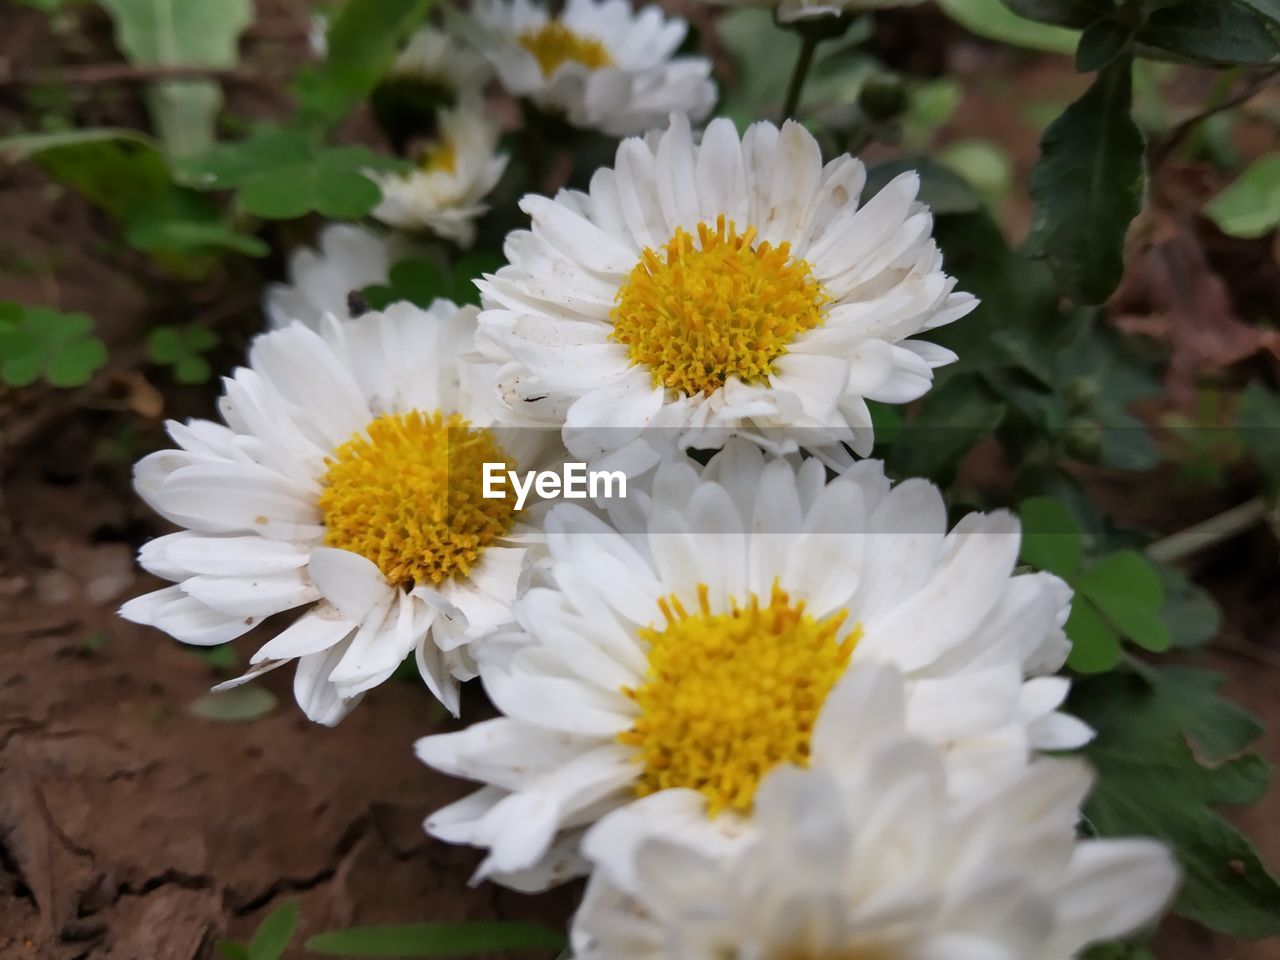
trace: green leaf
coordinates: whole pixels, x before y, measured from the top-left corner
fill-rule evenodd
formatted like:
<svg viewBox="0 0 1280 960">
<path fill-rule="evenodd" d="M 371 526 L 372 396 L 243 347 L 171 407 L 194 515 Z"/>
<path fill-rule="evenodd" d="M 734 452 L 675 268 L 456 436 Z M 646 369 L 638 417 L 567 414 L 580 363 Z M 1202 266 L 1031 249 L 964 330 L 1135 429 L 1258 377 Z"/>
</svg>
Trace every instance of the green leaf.
<svg viewBox="0 0 1280 960">
<path fill-rule="evenodd" d="M 480 293 L 474 282 L 487 274 L 492 274 L 505 264 L 505 259 L 497 253 L 486 251 L 475 251 L 461 256 L 454 265 L 453 274 L 452 298 L 461 305 L 480 305 Z"/>
<path fill-rule="evenodd" d="M 1280 396 L 1267 389 L 1257 382 L 1253 382 L 1241 393 L 1237 415 L 1237 427 L 1242 443 L 1266 474 L 1272 491 L 1280 491 L 1280 405 Z"/>
<path fill-rule="evenodd" d="M 152 139 L 135 132 L 110 127 L 53 134 L 28 134 L 0 140 L 0 152 L 11 160 L 28 159 L 120 222 L 135 205 L 159 196 L 172 187 L 167 164 Z"/>
<path fill-rule="evenodd" d="M 39 307 L 24 308 L 16 304 L 6 303 L 0 318 L 0 380 L 11 386 L 18 387 L 29 385 L 42 376 L 53 386 L 66 388 L 83 385 L 107 362 L 107 352 L 101 340 L 91 335 L 93 320 L 84 313 L 63 313 L 54 309 Z"/>
<path fill-rule="evenodd" d="M 1082 538 L 1078 524 L 1068 508 L 1060 501 L 1047 497 L 1032 497 L 1023 501 L 1018 509 L 1022 525 L 1021 559 L 1040 570 L 1047 570 L 1068 580 L 1073 576 L 1079 565 L 1082 548 Z"/>
<path fill-rule="evenodd" d="M 1263 17 L 1274 26 L 1280 26 L 1280 0 L 1239 0 L 1239 2 Z"/>
<path fill-rule="evenodd" d="M 238 58 L 237 45 L 239 36 L 252 20 L 251 0 L 100 0 L 115 20 L 117 45 L 133 64 L 222 68 L 234 66 Z M 152 83 L 148 97 L 149 109 L 158 134 L 171 157 L 189 156 L 206 150 L 213 145 L 215 118 L 222 101 L 221 89 L 215 81 L 183 79 Z"/>
<path fill-rule="evenodd" d="M 1134 551 L 1120 551 L 1108 555 L 1092 566 L 1072 583 L 1078 592 L 1089 599 L 1126 638 L 1144 648 L 1156 652 L 1167 650 L 1172 645 L 1172 638 L 1160 617 L 1165 600 L 1163 586 L 1156 570 L 1148 560 Z"/>
<path fill-rule="evenodd" d="M 1231 0 L 1183 0 L 1178 3 L 1153 11 L 1136 34 L 1137 42 L 1195 61 L 1212 64 L 1266 64 L 1280 53 L 1280 46 L 1257 17 Z"/>
<path fill-rule="evenodd" d="M 1064 628 L 1072 646 L 1066 664 L 1079 673 L 1103 673 L 1114 669 L 1120 661 L 1122 653 L 1120 639 L 1117 633 L 1092 604 L 1078 594 L 1073 600 L 1070 615 Z"/>
<path fill-rule="evenodd" d="M 298 902 L 288 901 L 275 908 L 260 924 L 248 945 L 248 960 L 278 960 L 287 947 L 295 929 L 298 915 Z"/>
<path fill-rule="evenodd" d="M 204 719 L 220 723 L 238 723 L 251 721 L 267 714 L 276 706 L 276 697 L 264 687 L 253 685 L 246 685 L 203 695 L 188 705 L 188 712 Z"/>
<path fill-rule="evenodd" d="M 224 939 L 215 942 L 215 947 L 221 957 L 225 960 L 250 960 L 250 955 L 246 946 L 236 942 Z"/>
<path fill-rule="evenodd" d="M 952 378 L 926 395 L 910 420 L 899 429 L 899 439 L 888 458 L 891 475 L 925 477 L 945 486 L 952 480 L 961 460 L 973 447 L 993 433 L 1007 414 L 1007 406 L 994 397 L 980 377 L 968 375 Z"/>
<path fill-rule="evenodd" d="M 1030 21 L 1015 13 L 1001 0 L 938 0 L 938 4 L 950 17 L 975 34 L 1007 44 L 1068 55 L 1076 49 L 1079 35 L 1077 31 Z"/>
<path fill-rule="evenodd" d="M 173 326 L 160 327 L 152 331 L 148 339 L 148 355 L 153 362 L 172 367 L 173 378 L 179 383 L 190 384 L 207 382 L 212 374 L 211 366 L 200 356 L 220 342 L 217 333 L 194 324 L 181 327 Z"/>
<path fill-rule="evenodd" d="M 1047 130 L 1041 142 L 1041 155 L 1030 174 L 1030 192 L 1035 206 L 1027 249 L 1046 260 L 1063 291 L 1079 303 L 1103 303 L 1118 285 L 1123 269 L 1123 246 L 1127 229 L 1141 207 L 1145 185 L 1144 138 L 1130 115 L 1132 58 L 1124 56 L 1107 66 L 1082 98 L 1071 105 Z"/>
<path fill-rule="evenodd" d="M 405 38 L 424 22 L 434 0 L 347 0 L 330 20 L 327 35 L 327 52 L 324 64 L 309 76 L 299 92 L 305 117 L 316 124 L 331 127 L 361 100 L 372 92 L 387 72 Z"/>
<path fill-rule="evenodd" d="M 421 259 L 408 259 L 396 263 L 389 271 L 390 285 L 399 293 L 399 299 L 407 300 L 421 307 L 428 308 L 434 300 L 441 297 L 451 298 L 453 293 L 452 280 L 438 265 Z"/>
<path fill-rule="evenodd" d="M 264 256 L 269 250 L 259 239 L 240 234 L 223 223 L 217 207 L 199 194 L 175 186 L 167 164 L 153 140 L 134 131 L 100 128 L 53 134 L 22 135 L 0 141 L 0 152 L 12 159 L 28 159 L 97 206 L 123 227 L 127 243 L 154 256 L 164 265 L 180 273 L 192 274 L 190 259 L 229 250 L 253 256 Z"/>
<path fill-rule="evenodd" d="M 1159 564 L 1155 566 L 1161 580 L 1165 595 L 1165 602 L 1160 614 L 1162 620 L 1170 635 L 1173 646 L 1179 648 L 1195 648 L 1203 645 L 1212 639 L 1220 629 L 1222 618 L 1221 611 L 1211 595 L 1176 568 Z"/>
<path fill-rule="evenodd" d="M 1114 10 L 1114 3 L 1110 0 L 1003 0 L 1004 5 L 1023 17 L 1044 23 L 1067 27 L 1083 28 L 1088 26 Z"/>
<path fill-rule="evenodd" d="M 372 210 L 382 198 L 380 188 L 365 174 L 370 171 L 401 170 L 408 166 L 403 160 L 379 155 L 361 146 L 324 146 L 306 131 L 296 128 L 260 127 L 242 142 L 220 144 L 213 150 L 178 165 L 178 171 L 184 181 L 208 189 L 240 188 L 239 199 L 246 212 L 268 219 L 293 219 L 315 211 L 334 220 L 356 219 Z"/>
<path fill-rule="evenodd" d="M 1076 53 L 1076 67 L 1079 72 L 1093 72 L 1101 69 L 1110 63 L 1124 51 L 1129 44 L 1133 33 L 1132 27 L 1117 20 L 1109 19 L 1101 19 L 1090 25 L 1082 35 Z"/>
<path fill-rule="evenodd" d="M 1257 734 L 1257 725 L 1241 710 L 1216 698 L 1213 679 L 1190 671 L 1149 670 L 1150 684 L 1133 674 L 1114 674 L 1077 682 L 1069 709 L 1097 730 L 1097 738 L 1085 749 L 1098 774 L 1098 784 L 1084 811 L 1088 822 L 1101 836 L 1153 836 L 1171 844 L 1182 866 L 1185 879 L 1174 909 L 1180 914 L 1233 937 L 1262 938 L 1280 933 L 1280 884 L 1269 874 L 1250 843 L 1209 808 L 1214 804 L 1248 804 L 1261 797 L 1270 776 L 1268 765 L 1254 755 L 1237 755 Z M 1192 739 L 1213 767 L 1200 763 L 1187 740 Z"/>
<path fill-rule="evenodd" d="M 1235 181 L 1215 197 L 1204 209 L 1204 213 L 1225 233 L 1238 237 L 1257 238 L 1266 235 L 1280 225 L 1280 153 L 1270 153 L 1259 158 L 1244 171 Z"/>
<path fill-rule="evenodd" d="M 356 927 L 319 934 L 306 941 L 306 950 L 322 954 L 358 957 L 423 957 L 460 956 L 493 951 L 539 949 L 550 950 L 563 948 L 566 940 L 558 933 L 541 925 L 496 921 L 467 923 L 428 922 L 397 925 Z"/>
<path fill-rule="evenodd" d="M 132 220 L 126 229 L 125 239 L 133 247 L 148 252 L 168 251 L 178 253 L 197 253 L 211 249 L 224 249 L 254 257 L 264 257 L 270 253 L 270 247 L 259 238 L 240 233 L 223 223 L 201 220 L 148 216 Z"/>
</svg>

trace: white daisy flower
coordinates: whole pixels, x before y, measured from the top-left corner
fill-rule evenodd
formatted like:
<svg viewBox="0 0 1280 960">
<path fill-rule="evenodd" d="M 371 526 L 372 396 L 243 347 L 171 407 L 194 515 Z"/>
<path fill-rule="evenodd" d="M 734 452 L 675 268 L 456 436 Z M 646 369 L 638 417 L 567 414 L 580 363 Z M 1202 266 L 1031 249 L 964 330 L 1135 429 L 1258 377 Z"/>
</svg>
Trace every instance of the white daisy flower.
<svg viewBox="0 0 1280 960">
<path fill-rule="evenodd" d="M 663 428 L 685 446 L 716 448 L 728 430 L 782 454 L 803 446 L 834 462 L 849 462 L 842 443 L 865 456 L 873 446 L 872 422 L 865 400 L 902 404 L 927 392 L 934 367 L 955 361 L 955 353 L 913 336 L 965 316 L 977 303 L 943 272 L 928 209 L 916 200 L 920 180 L 914 172 L 901 175 L 860 206 L 866 170 L 847 154 L 823 165 L 817 141 L 799 124 L 754 123 L 740 141 L 730 120 L 713 120 L 697 146 L 685 118 L 674 117 L 665 133 L 621 143 L 614 168 L 597 170 L 586 193 L 563 191 L 555 199 L 527 195 L 520 206 L 532 219 L 532 230 L 513 232 L 505 245 L 509 264 L 484 280 L 479 347 L 501 365 L 499 392 L 512 417 L 562 423 L 571 453 L 593 461 L 634 440 L 637 428 Z"/>
<path fill-rule="evenodd" d="M 490 79 L 491 71 L 485 58 L 465 44 L 460 37 L 429 27 L 418 29 L 395 59 L 389 72 L 389 78 L 407 78 L 452 92 L 456 97 L 483 87 Z"/>
<path fill-rule="evenodd" d="M 425 828 L 437 838 L 489 849 L 477 875 L 532 890 L 583 870 L 576 846 L 585 826 L 647 794 L 666 794 L 664 827 L 733 834 L 750 815 L 759 781 L 776 764 L 793 763 L 840 771 L 847 740 L 858 736 L 841 682 L 867 664 L 892 664 L 907 676 L 907 723 L 912 733 L 940 746 L 947 754 L 951 789 L 959 796 L 983 795 L 1023 768 L 1032 750 L 1074 748 L 1092 735 L 1081 721 L 1058 712 L 1070 682 L 1054 675 L 1069 651 L 1062 629 L 1069 611 L 1070 588 L 1049 574 L 1012 575 L 1020 542 L 1018 520 L 1007 512 L 968 515 L 948 534 L 943 496 L 923 479 L 890 485 L 878 461 L 860 461 L 827 484 L 820 461 L 767 460 L 756 447 L 740 439 L 712 458 L 700 475 L 690 463 L 665 463 L 654 476 L 652 497 L 632 492 L 622 533 L 573 504 L 558 504 L 547 516 L 546 585 L 529 589 L 513 608 L 519 631 L 489 639 L 477 655 L 485 688 L 504 717 L 417 742 L 418 756 L 441 771 L 484 783 L 484 789 L 430 816 Z"/>
<path fill-rule="evenodd" d="M 553 17 L 546 8 L 526 0 L 477 0 L 460 26 L 486 56 L 507 91 L 527 98 L 543 110 L 564 114 L 570 124 L 619 137 L 641 133 L 661 123 L 672 112 L 686 113 L 698 121 L 709 114 L 717 98 L 709 60 L 700 56 L 673 56 L 688 32 L 685 20 L 665 16 L 656 5 L 635 9 L 625 0 L 568 0 L 560 14 Z"/>
<path fill-rule="evenodd" d="M 714 5 L 725 6 L 742 6 L 775 8 L 778 21 L 784 23 L 816 18 L 861 14 L 877 10 L 907 7 L 921 4 L 925 0 L 707 0 Z"/>
<path fill-rule="evenodd" d="M 1069 960 L 1090 944 L 1123 937 L 1154 919 L 1172 895 L 1179 874 L 1167 848 L 1152 840 L 1078 840 L 1075 820 L 1092 778 L 1081 763 L 1044 759 L 1027 766 L 1000 794 L 973 805 L 950 798 L 939 750 L 902 734 L 906 709 L 901 678 L 889 668 L 869 668 L 851 678 L 843 727 L 821 731 L 843 758 L 840 772 L 782 767 L 766 775 L 757 793 L 752 834 L 732 849 L 712 854 L 659 834 L 629 835 L 619 820 L 605 820 L 588 836 L 588 852 L 604 851 L 573 924 L 573 952 L 577 960 L 773 960 L 777 958 L 839 958 L 849 960 Z"/>
<path fill-rule="evenodd" d="M 386 283 L 392 266 L 411 252 L 403 238 L 378 233 L 352 224 L 334 223 L 323 227 L 318 239 L 318 249 L 303 247 L 294 251 L 289 258 L 287 269 L 288 282 L 269 284 L 264 299 L 264 307 L 270 328 L 282 328 L 299 320 L 313 329 L 319 329 L 326 313 L 341 319 L 351 319 L 352 296 L 368 286 Z"/>
<path fill-rule="evenodd" d="M 463 246 L 468 246 L 474 241 L 475 221 L 489 208 L 481 201 L 499 182 L 509 158 L 497 152 L 498 129 L 484 114 L 483 104 L 476 96 L 464 100 L 456 108 L 441 110 L 439 139 L 422 151 L 417 169 L 405 174 L 387 174 L 376 177 L 384 197 L 371 214 L 383 223 L 404 230 L 427 230 Z"/>
<path fill-rule="evenodd" d="M 167 424 L 177 448 L 153 453 L 135 466 L 135 489 L 153 509 L 185 530 L 148 542 L 139 553 L 143 568 L 176 584 L 130 601 L 120 611 L 126 619 L 156 627 L 189 644 L 212 645 L 232 640 L 277 613 L 305 607 L 301 616 L 252 655 L 248 679 L 296 658 L 295 696 L 309 718 L 334 724 L 370 689 L 385 680 L 412 653 L 426 683 L 449 711 L 458 712 L 458 681 L 475 675 L 467 643 L 509 620 L 525 553 L 511 500 L 482 498 L 482 461 L 528 464 L 537 457 L 533 432 L 499 434 L 489 428 L 477 382 L 487 371 L 457 360 L 472 344 L 475 310 L 437 300 L 427 312 L 405 302 L 343 323 L 330 316 L 318 333 L 298 323 L 255 339 L 247 363 L 227 379 L 219 408 L 226 425 L 202 420 Z"/>
</svg>

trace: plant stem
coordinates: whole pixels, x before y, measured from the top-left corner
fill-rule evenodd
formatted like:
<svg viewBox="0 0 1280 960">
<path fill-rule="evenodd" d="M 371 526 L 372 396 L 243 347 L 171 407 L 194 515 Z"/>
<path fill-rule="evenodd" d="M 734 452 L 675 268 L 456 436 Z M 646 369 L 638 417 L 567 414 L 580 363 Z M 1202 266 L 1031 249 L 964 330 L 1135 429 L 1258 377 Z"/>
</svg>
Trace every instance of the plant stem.
<svg viewBox="0 0 1280 960">
<path fill-rule="evenodd" d="M 791 79 L 782 114 L 781 120 L 794 119 L 796 114 L 803 86 L 812 62 L 817 45 L 820 41 L 820 37 L 808 30 L 801 33 L 802 45 Z"/>
<path fill-rule="evenodd" d="M 1147 547 L 1146 554 L 1152 560 L 1163 563 L 1173 563 L 1184 559 L 1201 550 L 1225 541 L 1245 531 L 1267 516 L 1270 506 L 1266 498 L 1259 496 L 1227 510 L 1220 514 L 1159 540 Z"/>
</svg>

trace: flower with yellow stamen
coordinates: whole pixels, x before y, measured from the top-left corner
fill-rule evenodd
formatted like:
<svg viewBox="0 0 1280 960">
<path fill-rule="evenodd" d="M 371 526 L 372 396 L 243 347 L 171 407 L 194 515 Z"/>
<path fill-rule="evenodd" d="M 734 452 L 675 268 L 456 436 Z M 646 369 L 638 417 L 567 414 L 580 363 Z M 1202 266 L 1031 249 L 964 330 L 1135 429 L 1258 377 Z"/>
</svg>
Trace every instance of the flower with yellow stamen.
<svg viewBox="0 0 1280 960">
<path fill-rule="evenodd" d="M 526 555 L 513 497 L 485 497 L 485 463 L 530 470 L 543 452 L 537 433 L 494 429 L 487 408 L 493 370 L 459 362 L 474 340 L 475 309 L 437 300 L 428 311 L 406 303 L 344 321 L 330 314 L 314 329 L 297 322 L 259 337 L 249 351 L 248 365 L 229 378 L 219 408 L 226 425 L 200 420 L 168 425 L 177 447 L 148 455 L 134 469 L 137 491 L 159 514 L 185 529 L 146 543 L 138 559 L 147 570 L 175 584 L 130 601 L 120 611 L 125 618 L 157 627 L 186 643 L 211 646 L 236 638 L 276 614 L 301 608 L 301 615 L 254 654 L 246 680 L 296 659 L 295 695 L 308 717 L 321 723 L 334 724 L 370 689 L 389 677 L 407 656 L 415 656 L 424 681 L 451 712 L 458 712 L 458 681 L 475 676 L 470 642 L 507 623 Z"/>
<path fill-rule="evenodd" d="M 1076 960 L 1092 944 L 1124 937 L 1151 922 L 1171 898 L 1179 872 L 1169 849 L 1153 839 L 1081 839 L 1078 811 L 1092 780 L 1085 764 L 1075 759 L 1038 758 L 1012 772 L 1001 790 L 973 803 L 949 797 L 945 752 L 907 732 L 910 688 L 892 668 L 870 666 L 855 673 L 842 692 L 848 702 L 840 722 L 823 731 L 827 748 L 840 751 L 839 770 L 780 765 L 762 779 L 752 823 L 734 842 L 713 848 L 672 832 L 664 816 L 643 810 L 665 799 L 656 794 L 601 822 L 586 837 L 583 848 L 596 867 L 572 927 L 573 956 L 579 960 L 912 960 Z"/>
<path fill-rule="evenodd" d="M 477 653 L 480 676 L 503 717 L 418 741 L 419 757 L 444 772 L 482 782 L 480 791 L 428 817 L 427 830 L 438 838 L 488 849 L 479 873 L 520 889 L 541 889 L 586 870 L 579 845 L 585 830 L 626 815 L 633 826 L 693 838 L 712 849 L 750 831 L 762 782 L 782 766 L 819 770 L 840 777 L 848 753 L 865 733 L 852 720 L 851 682 L 877 664 L 893 666 L 905 676 L 908 729 L 946 757 L 948 789 L 961 798 L 981 797 L 1024 769 L 1033 750 L 1074 748 L 1089 738 L 1086 726 L 1058 711 L 1070 684 L 1051 675 L 1065 660 L 1069 588 L 1050 574 L 1013 575 L 1020 542 L 1017 520 L 1006 513 L 967 516 L 948 534 L 945 505 L 938 489 L 918 479 L 891 486 L 878 462 L 859 461 L 827 483 L 822 462 L 768 459 L 751 443 L 734 439 L 701 470 L 690 461 L 668 461 L 651 476 L 649 489 L 610 511 L 615 527 L 575 505 L 559 504 L 546 517 L 548 561 L 539 565 L 542 576 L 513 608 L 519 629 L 489 641 Z M 599 858 L 625 855 L 625 844 L 604 844 Z"/>
<path fill-rule="evenodd" d="M 507 156 L 497 151 L 498 129 L 485 115 L 483 102 L 477 96 L 465 97 L 455 108 L 441 111 L 439 138 L 419 148 L 416 169 L 405 173 L 376 175 L 384 197 L 371 215 L 387 225 L 408 231 L 428 231 L 465 247 L 474 242 L 475 221 L 489 209 L 483 200 L 498 183 L 507 164 Z"/>
<path fill-rule="evenodd" d="M 917 199 L 919 176 L 904 172 L 866 199 L 864 166 L 848 154 L 824 163 L 817 142 L 800 124 L 755 123 L 740 137 L 730 120 L 715 119 L 697 142 L 686 118 L 673 116 L 666 131 L 620 144 L 614 167 L 597 170 L 586 192 L 566 191 L 554 198 L 528 195 L 521 204 L 533 225 L 507 239 L 508 264 L 482 281 L 481 350 L 503 369 L 498 390 L 513 418 L 547 413 L 542 422 L 562 428 L 570 452 L 592 462 L 630 451 L 653 460 L 644 447 L 717 449 L 728 435 L 740 435 L 780 455 L 807 449 L 836 466 L 870 453 L 874 439 L 869 401 L 902 404 L 929 390 L 934 368 L 954 361 L 955 354 L 920 337 L 965 315 L 977 305 L 972 295 L 957 292 L 931 236 L 932 214 Z"/>
<path fill-rule="evenodd" d="M 626 0 L 568 0 L 554 16 L 547 5 L 526 0 L 475 0 L 467 16 L 456 15 L 457 30 L 485 55 L 507 92 L 526 98 L 544 112 L 562 116 L 570 125 L 620 136 L 639 134 L 660 124 L 672 113 L 683 113 L 699 120 L 708 115 L 718 96 L 707 57 L 675 55 L 688 30 L 685 20 L 664 15 L 657 6 L 634 7 Z"/>
</svg>

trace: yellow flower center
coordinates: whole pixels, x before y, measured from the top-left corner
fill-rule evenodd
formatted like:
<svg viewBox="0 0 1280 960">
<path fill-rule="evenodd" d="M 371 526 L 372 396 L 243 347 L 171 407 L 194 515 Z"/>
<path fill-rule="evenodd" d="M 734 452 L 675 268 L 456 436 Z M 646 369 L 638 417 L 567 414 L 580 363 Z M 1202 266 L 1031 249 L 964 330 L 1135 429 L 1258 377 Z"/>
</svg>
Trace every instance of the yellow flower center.
<svg viewBox="0 0 1280 960">
<path fill-rule="evenodd" d="M 326 529 L 325 544 L 359 554 L 375 563 L 390 583 L 406 587 L 439 583 L 451 577 L 466 577 L 484 549 L 511 529 L 515 518 L 513 498 L 487 499 L 483 497 L 483 463 L 502 462 L 515 469 L 488 429 L 475 429 L 461 415 L 414 411 L 378 417 L 328 457 L 319 503 Z"/>
<path fill-rule="evenodd" d="M 895 960 L 901 956 L 899 950 L 874 944 L 867 944 L 842 948 L 833 953 L 829 952 L 814 952 L 808 948 L 794 948 L 785 950 L 779 954 L 770 954 L 770 960 Z"/>
<path fill-rule="evenodd" d="M 452 174 L 456 172 L 457 166 L 457 153 L 454 143 L 446 138 L 432 144 L 423 152 L 419 165 L 427 173 L 438 172 Z"/>
<path fill-rule="evenodd" d="M 766 242 L 754 247 L 755 227 L 739 234 L 734 224 L 720 215 L 714 227 L 704 223 L 697 226 L 697 239 L 679 227 L 662 253 L 647 247 L 621 289 L 611 316 L 614 326 L 611 338 L 628 346 L 632 362 L 650 368 L 654 385 L 675 389 L 686 395 L 715 391 L 734 376 L 746 383 L 766 381 L 778 359 L 797 335 L 823 323 L 823 307 L 830 301 L 806 261 L 793 259 L 787 242 L 775 247 Z"/>
<path fill-rule="evenodd" d="M 744 606 L 734 601 L 730 612 L 712 613 L 706 585 L 699 585 L 699 611 L 689 614 L 675 596 L 660 602 L 666 626 L 644 628 L 639 636 L 649 644 L 648 671 L 643 685 L 622 691 L 641 708 L 633 728 L 619 735 L 620 742 L 635 747 L 644 769 L 635 785 L 638 797 L 669 788 L 695 788 L 707 798 L 709 816 L 726 809 L 749 813 L 760 780 L 779 763 L 807 766 L 812 729 L 827 695 L 846 668 L 862 630 L 857 627 L 841 640 L 838 635 L 845 616 L 843 611 L 818 621 L 806 613 L 804 601 L 795 603 L 775 584 L 767 606 L 752 596 Z"/>
<path fill-rule="evenodd" d="M 523 31 L 519 37 L 520 44 L 534 56 L 544 76 L 549 77 L 566 62 L 577 62 L 592 70 L 613 65 L 613 60 L 607 48 L 600 40 L 578 34 L 557 20 L 551 20 L 539 28 Z"/>
</svg>

